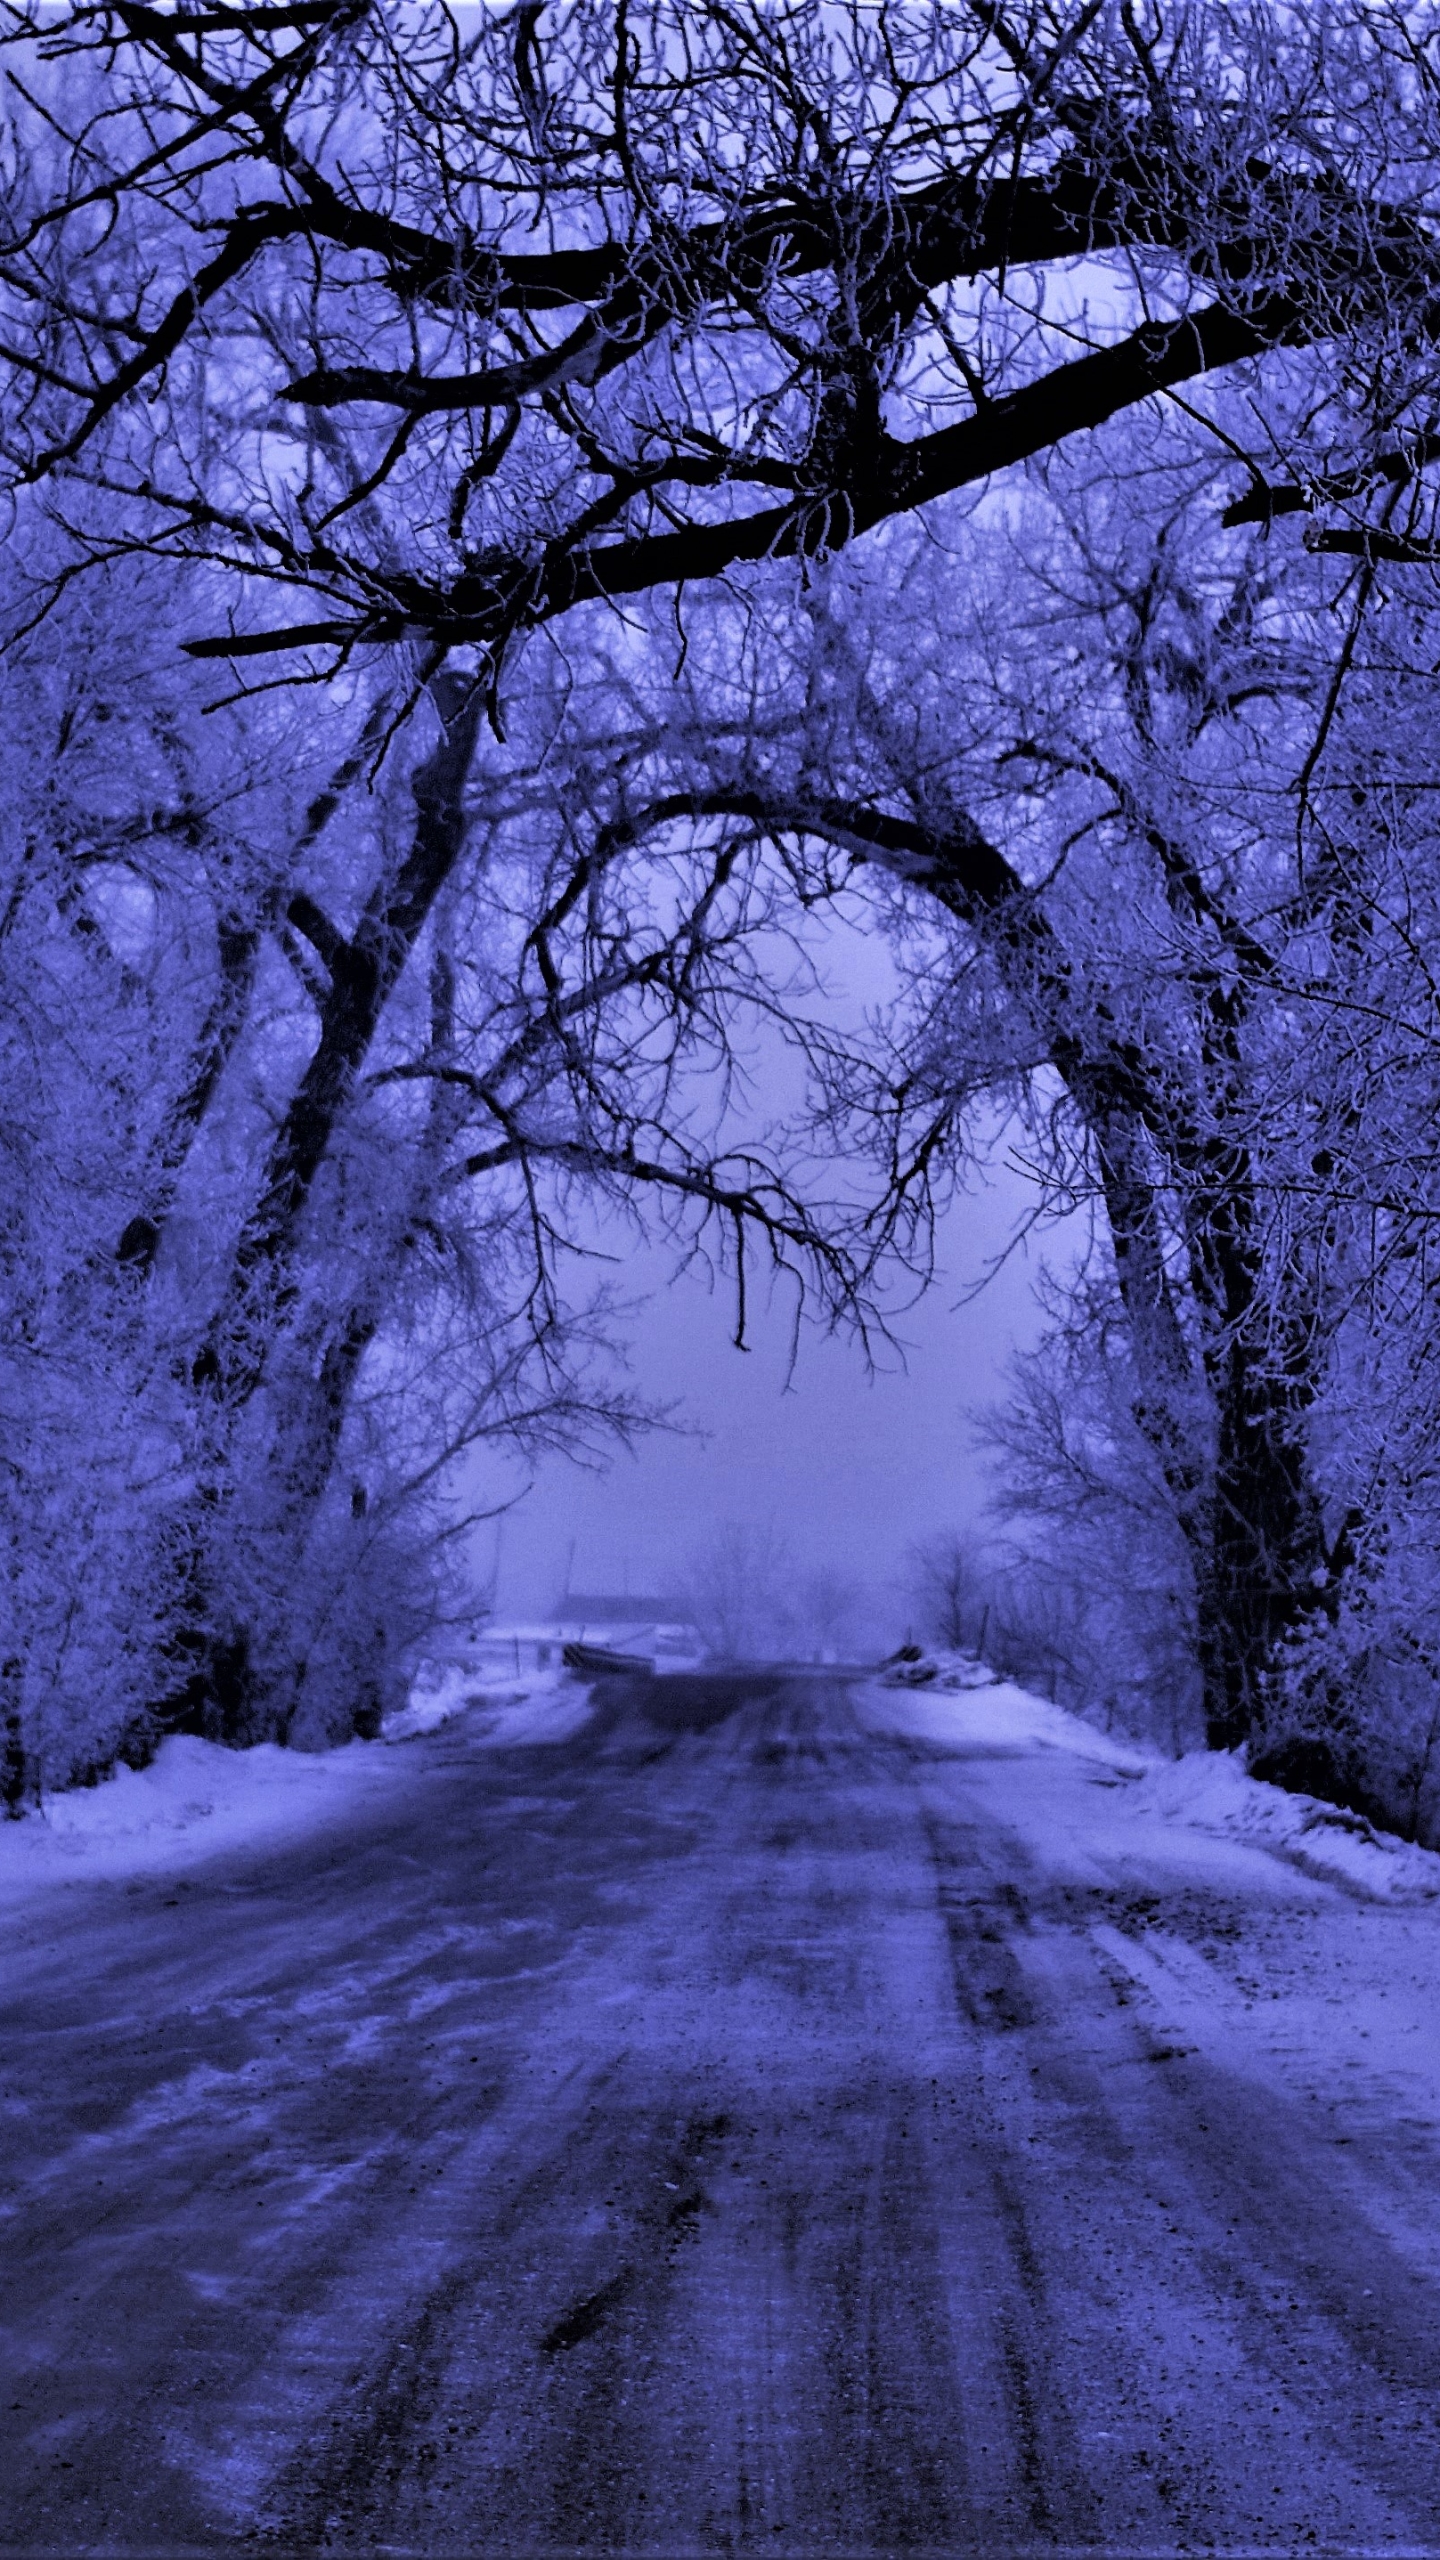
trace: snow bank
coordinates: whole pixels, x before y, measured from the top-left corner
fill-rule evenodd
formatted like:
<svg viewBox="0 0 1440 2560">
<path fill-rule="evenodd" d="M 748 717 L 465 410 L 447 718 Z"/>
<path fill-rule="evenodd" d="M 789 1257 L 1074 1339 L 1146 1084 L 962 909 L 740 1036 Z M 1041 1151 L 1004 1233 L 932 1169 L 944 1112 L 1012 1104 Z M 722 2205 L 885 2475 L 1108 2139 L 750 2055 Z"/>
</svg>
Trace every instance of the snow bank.
<svg viewBox="0 0 1440 2560">
<path fill-rule="evenodd" d="M 1215 1835 L 1237 1838 L 1271 1851 L 1314 1876 L 1382 1900 L 1417 1901 L 1440 1897 L 1440 1855 L 1378 1831 L 1362 1816 L 1306 1796 L 1292 1794 L 1246 1775 L 1239 1754 L 1196 1752 L 1177 1762 L 1152 1765 L 1127 1801 L 1138 1812 L 1156 1813 Z"/>
<path fill-rule="evenodd" d="M 894 1665 L 857 1692 L 857 1707 L 870 1730 L 898 1733 L 974 1755 L 1016 1756 L 1035 1751 L 1064 1751 L 1086 1760 L 1105 1763 L 1139 1779 L 1148 1765 L 1147 1755 L 1136 1745 L 1107 1736 L 1081 1718 L 1006 1681 L 964 1656 L 924 1656 L 938 1667 L 934 1680 L 914 1686 L 910 1677 L 922 1665 Z"/>
<path fill-rule="evenodd" d="M 946 1691 L 969 1690 L 996 1685 L 999 1675 L 977 1657 L 955 1650 L 937 1647 L 924 1652 L 909 1646 L 886 1662 L 878 1675 L 882 1687 L 916 1690 L 932 1686 Z"/>
<path fill-rule="evenodd" d="M 1105 1735 L 1082 1719 L 999 1679 L 964 1656 L 933 1654 L 914 1664 L 893 1664 L 857 1694 L 857 1705 L 871 1730 L 901 1733 L 971 1757 L 1006 1758 L 1059 1751 L 1105 1767 L 1112 1782 L 1126 1790 L 1119 1817 L 1164 1822 L 1266 1851 L 1308 1874 L 1374 1900 L 1414 1902 L 1440 1898 L 1440 1855 L 1376 1830 L 1363 1816 L 1251 1778 L 1238 1753 L 1195 1752 L 1176 1762 L 1156 1757 L 1139 1745 Z"/>
<path fill-rule="evenodd" d="M 503 1683 L 487 1682 L 465 1666 L 436 1667 L 417 1678 L 406 1707 L 387 1719 L 382 1729 L 383 1742 L 397 1744 L 430 1733 L 457 1717 L 466 1716 L 466 1739 L 495 1748 L 565 1741 L 588 1721 L 591 1712 L 589 1690 L 561 1671 L 540 1671 Z"/>
<path fill-rule="evenodd" d="M 0 1905 L 12 1904 L 49 1885 L 80 1881 L 127 1881 L 178 1873 L 223 1851 L 263 1850 L 295 1839 L 386 1795 L 393 1787 L 395 1768 L 378 1744 L 358 1742 L 319 1755 L 292 1751 L 269 1743 L 239 1752 L 184 1735 L 165 1740 L 152 1763 L 139 1773 L 122 1766 L 97 1787 L 47 1795 L 38 1811 L 0 1825 Z M 417 1685 L 407 1708 L 387 1721 L 382 1741 L 401 1742 L 465 1715 L 465 1742 L 490 1747 L 561 1741 L 585 1724 L 590 1712 L 588 1692 L 558 1674 L 541 1673 L 501 1688 L 482 1688 L 472 1674 L 456 1669 Z"/>
<path fill-rule="evenodd" d="M 377 1746 L 359 1742 L 322 1754 L 296 1753 L 268 1743 L 240 1753 L 187 1736 L 167 1738 L 149 1767 L 137 1772 L 122 1766 L 98 1786 L 46 1796 L 39 1811 L 0 1824 L 0 1902 L 19 1900 L 46 1883 L 121 1880 L 177 1871 L 223 1851 L 267 1847 L 290 1839 L 383 1794 L 389 1774 Z"/>
</svg>

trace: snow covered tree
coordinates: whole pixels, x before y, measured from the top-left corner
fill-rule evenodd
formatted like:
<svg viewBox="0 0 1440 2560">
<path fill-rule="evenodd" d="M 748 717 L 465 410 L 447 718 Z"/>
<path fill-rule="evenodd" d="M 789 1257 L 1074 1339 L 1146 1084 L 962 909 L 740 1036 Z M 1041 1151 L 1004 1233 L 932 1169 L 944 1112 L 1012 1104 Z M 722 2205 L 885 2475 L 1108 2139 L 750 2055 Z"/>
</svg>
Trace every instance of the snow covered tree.
<svg viewBox="0 0 1440 2560">
<path fill-rule="evenodd" d="M 332 1737 L 374 1724 L 436 1605 L 436 1564 L 461 1530 L 448 1490 L 467 1450 L 600 1446 L 644 1417 L 609 1360 L 614 1327 L 584 1242 L 590 1204 L 656 1202 L 647 1222 L 741 1276 L 754 1239 L 834 1316 L 862 1308 L 863 1271 L 834 1208 L 795 1187 L 782 1139 L 735 1154 L 722 1129 L 732 1027 L 739 1012 L 783 1002 L 754 953 L 776 953 L 775 902 L 760 860 L 680 852 L 631 883 L 595 857 L 595 828 L 623 837 L 625 777 L 612 668 L 571 657 L 525 696 L 504 752 L 444 723 L 449 697 L 376 767 L 393 703 L 360 684 L 313 700 L 266 696 L 206 717 L 201 680 L 168 650 L 165 575 L 140 558 L 71 588 L 6 658 L 2 698 L 21 782 L 7 808 L 0 969 L 5 978 L 7 1278 L 3 1373 L 7 1791 L 96 1770 L 178 1723 L 231 1740 Z M 459 838 L 418 949 L 380 1002 L 387 914 L 441 821 Z"/>
<path fill-rule="evenodd" d="M 363 714 L 336 771 L 386 752 L 385 822 L 339 898 L 323 889 L 334 793 L 275 896 L 307 1018 L 189 1367 L 211 1436 L 196 1501 L 216 1511 L 230 1449 L 279 1412 L 297 1518 L 333 1468 L 390 1272 L 435 1225 L 430 1184 L 599 1176 L 769 1231 L 836 1282 L 822 1233 L 780 1176 L 728 1173 L 627 1089 L 649 1073 L 644 1040 L 608 1052 L 608 1084 L 570 1026 L 599 1020 L 602 978 L 551 981 L 556 949 L 663 854 L 711 869 L 666 943 L 615 964 L 694 1035 L 693 968 L 742 851 L 778 844 L 801 902 L 839 895 L 850 863 L 951 920 L 943 960 L 917 959 L 916 1006 L 881 1089 L 837 1055 L 817 1133 L 880 1136 L 887 1201 L 865 1249 L 900 1238 L 980 1096 L 1006 1090 L 1030 1110 L 1056 1197 L 1069 1162 L 1103 1207 L 1142 1429 L 1186 1543 L 1212 1738 L 1253 1730 L 1279 1650 L 1339 1597 L 1355 1541 L 1316 1456 L 1336 1248 L 1352 1234 L 1332 1195 L 1344 1075 L 1314 1111 L 1290 1033 L 1317 933 L 1335 971 L 1385 886 L 1349 891 L 1329 798 L 1366 621 L 1389 576 L 1425 576 L 1434 548 L 1436 32 L 1427 12 L 1200 5 L 1176 21 L 1130 6 L 601 7 L 592 0 L 476 15 L 328 0 L 172 11 L 91 1 L 8 9 L 14 126 L 0 264 L 12 369 L 2 447 L 23 531 L 44 522 L 35 611 L 82 570 L 138 553 L 182 573 L 193 653 Z M 504 1070 L 410 1024 L 422 976 L 448 967 L 443 918 L 485 795 L 526 774 L 550 646 L 598 661 L 618 608 L 671 639 L 675 718 L 648 681 L 646 734 L 585 767 L 563 889 L 540 860 L 514 942 L 539 1008 Z M 1013 472 L 1082 438 L 1088 462 L 1051 518 L 1080 584 L 999 638 L 899 527 L 958 490 L 988 491 L 985 540 L 1025 530 Z M 1195 436 L 1152 485 L 1190 474 L 1183 539 L 1129 498 L 1136 457 L 1111 425 L 1161 401 Z M 195 1677 L 212 1701 L 241 1660 L 209 1600 L 193 1539 Z M 1293 786 L 1294 834 L 1260 815 L 1272 745 Z M 165 1219 L 136 1204 L 126 1259 L 159 1270 Z M 345 1269 L 344 1306 L 315 1315 L 300 1277 Z M 566 1109 L 511 1092 L 543 1053 Z M 1303 574 L 1273 606 L 1265 561 L 1288 542 Z M 1301 1133 L 1282 1163 L 1273 1132 L 1282 1107 Z M 1038 598 L 1042 565 L 1020 545 L 1019 584 Z M 697 639 L 710 698 L 684 668 Z"/>
<path fill-rule="evenodd" d="M 1285 1667 L 1349 1592 L 1377 1478 L 1341 1417 L 1348 1363 L 1375 1360 L 1410 1289 L 1407 1359 L 1428 1376 L 1428 1318 L 1409 1278 L 1429 1223 L 1430 1030 L 1423 953 L 1434 872 L 1422 745 L 1433 716 L 1422 602 L 1394 601 L 1313 550 L 1225 524 L 1225 410 L 1051 466 L 1003 514 L 936 520 L 925 537 L 893 537 L 883 563 L 832 563 L 757 632 L 738 608 L 695 620 L 680 696 L 657 651 L 650 682 L 674 707 L 635 789 L 635 842 L 772 840 L 801 903 L 877 904 L 907 957 L 912 992 L 867 1072 L 837 1059 L 826 1126 L 832 1145 L 881 1156 L 890 1199 L 920 1208 L 937 1174 L 966 1160 L 998 1104 L 1020 1115 L 1044 1203 L 1097 1212 L 1097 1255 L 1055 1341 L 1067 1411 L 1033 1374 L 1024 1459 L 1031 1507 L 1097 1523 L 1105 1488 L 1142 1639 L 1136 1658 L 1182 1691 L 1186 1645 L 1197 1650 L 1210 1739 L 1232 1745 L 1273 1726 Z M 1039 1501 L 1041 1443 L 1055 1469 Z"/>
<path fill-rule="evenodd" d="M 277 709 L 202 722 L 198 687 L 181 679 L 162 627 L 170 587 L 139 561 L 70 592 L 52 620 L 8 653 L 0 679 L 11 779 L 0 840 L 5 1278 L 0 1359 L 5 1424 L 0 1493 L 5 1654 L 13 1661 L 10 1795 L 106 1765 L 118 1749 L 144 1754 L 171 1627 L 172 1524 L 192 1497 L 200 1444 L 184 1367 L 214 1221 L 225 1218 L 224 1159 L 235 1151 L 247 1066 L 236 1054 L 253 1003 L 276 999 L 261 970 L 262 918 L 304 810 L 311 745 Z M 194 1154 L 223 1088 L 230 1096 L 204 1166 Z"/>
<path fill-rule="evenodd" d="M 205 644 L 221 654 L 340 653 L 417 634 L 468 652 L 490 686 L 519 636 L 575 608 L 793 556 L 807 559 L 1211 372 L 1327 343 L 1354 372 L 1380 367 L 1347 473 L 1313 484 L 1303 423 L 1277 452 L 1269 415 L 1242 444 L 1261 509 L 1286 458 L 1300 506 L 1414 492 L 1428 449 L 1405 423 L 1433 379 L 1435 70 L 1427 12 L 1202 5 L 1173 21 L 1146 9 L 961 0 L 730 10 L 572 0 L 474 14 L 333 0 L 164 12 L 131 1 L 9 6 L 13 66 L 70 150 L 13 166 L 3 263 L 17 381 L 5 443 L 18 482 L 125 487 L 159 547 L 193 550 L 234 572 L 233 628 Z M 393 492 L 408 529 L 398 546 L 359 493 Z"/>
</svg>

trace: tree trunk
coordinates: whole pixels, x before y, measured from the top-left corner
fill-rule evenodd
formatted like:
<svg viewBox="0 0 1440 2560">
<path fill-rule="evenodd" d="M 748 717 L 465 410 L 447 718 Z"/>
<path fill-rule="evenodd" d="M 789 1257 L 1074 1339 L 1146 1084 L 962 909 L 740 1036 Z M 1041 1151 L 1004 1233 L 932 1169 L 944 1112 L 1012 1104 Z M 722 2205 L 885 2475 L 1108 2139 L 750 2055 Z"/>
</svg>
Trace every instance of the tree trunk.
<svg viewBox="0 0 1440 2560">
<path fill-rule="evenodd" d="M 315 1181 L 378 1029 L 385 1005 L 413 951 L 464 843 L 464 799 L 482 707 L 480 688 L 467 679 L 440 674 L 429 688 L 441 723 L 441 737 L 414 774 L 415 825 L 400 871 L 377 886 L 351 938 L 334 935 L 328 955 L 332 989 L 322 1009 L 319 1038 L 274 1141 L 260 1195 L 237 1244 L 229 1288 L 193 1366 L 194 1383 L 207 1395 L 213 1454 L 182 1549 L 175 1687 L 157 1708 L 163 1724 L 239 1744 L 259 1739 L 293 1713 L 294 1700 L 259 1694 L 254 1630 L 232 1621 L 218 1600 L 215 1558 L 234 1521 L 228 1477 L 240 1426 L 268 1372 L 296 1305 L 296 1267 Z M 279 1450 L 270 1461 L 275 1510 L 291 1516 L 297 1565 L 338 1444 L 348 1393 L 375 1320 L 356 1324 L 353 1316 L 339 1328 L 297 1432 L 282 1424 Z"/>
<path fill-rule="evenodd" d="M 1213 1749 L 1231 1749 L 1248 1742 L 1263 1723 L 1271 1699 L 1277 1654 L 1287 1635 L 1329 1597 L 1337 1560 L 1327 1547 L 1320 1501 L 1312 1486 L 1302 1426 L 1309 1381 L 1298 1394 L 1257 1371 L 1246 1345 L 1232 1342 L 1224 1355 L 1223 1374 L 1217 1385 L 1218 1430 L 1210 1553 L 1202 1588 L 1201 1637 L 1207 1740 Z"/>
<path fill-rule="evenodd" d="M 1278 1646 L 1323 1597 L 1333 1572 L 1304 1444 L 1303 1419 L 1314 1392 L 1312 1331 L 1303 1306 L 1280 1309 L 1280 1360 L 1257 1342 L 1265 1276 L 1255 1235 L 1253 1172 L 1243 1146 L 1186 1126 L 1172 1093 L 1156 1089 L 1148 1062 L 1132 1043 L 1115 1034 L 1104 1008 L 1078 1002 L 1071 956 L 1029 889 L 962 811 L 945 834 L 850 804 L 824 804 L 801 820 L 931 895 L 986 943 L 1012 996 L 1035 1024 L 1093 1142 L 1139 1383 L 1135 1418 L 1159 1461 L 1193 1569 L 1207 1741 L 1216 1749 L 1247 1742 L 1264 1717 Z M 1211 1116 L 1239 1118 L 1239 1003 L 1213 998 L 1200 1026 Z M 1189 1279 L 1200 1330 L 1219 1348 L 1192 1348 L 1178 1314 L 1167 1267 L 1153 1158 L 1161 1181 L 1175 1180 L 1190 1233 Z"/>
</svg>

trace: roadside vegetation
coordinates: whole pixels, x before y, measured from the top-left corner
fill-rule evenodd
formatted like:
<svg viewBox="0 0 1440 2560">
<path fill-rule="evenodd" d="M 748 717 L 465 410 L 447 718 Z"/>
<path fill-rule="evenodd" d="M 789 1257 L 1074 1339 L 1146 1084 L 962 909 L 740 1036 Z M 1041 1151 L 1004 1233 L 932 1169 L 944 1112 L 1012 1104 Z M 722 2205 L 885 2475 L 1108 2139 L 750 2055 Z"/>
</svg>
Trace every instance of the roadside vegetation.
<svg viewBox="0 0 1440 2560">
<path fill-rule="evenodd" d="M 1022 1581 L 1036 1675 L 1426 1838 L 1440 1820 L 1440 1419 L 1432 1281 L 1439 1025 L 1435 803 L 1440 27 L 1426 8 L 931 6 L 381 8 L 355 0 L 182 10 L 48 4 L 4 9 L 4 714 L 15 782 L 0 820 L 5 1294 L 0 1352 L 0 1789 L 11 1808 L 185 1730 L 236 1743 L 373 1731 L 448 1596 L 459 1467 L 476 1446 L 602 1448 L 648 1420 L 615 1361 L 625 1310 L 583 1249 L 598 1201 L 724 1270 L 742 1337 L 756 1261 L 789 1275 L 798 1315 L 873 1341 L 926 1272 L 930 1225 L 1003 1116 L 1045 1222 L 1090 1239 L 1053 1257 L 1046 1336 L 992 1427 L 1015 1554 L 984 1640 L 1022 1648 Z M 842 1035 L 815 982 L 810 919 L 839 913 L 888 941 L 897 1001 Z M 747 1039 L 787 1041 L 800 1102 L 766 1116 L 745 1081 Z M 841 1640 L 843 1594 L 804 1603 Z"/>
</svg>

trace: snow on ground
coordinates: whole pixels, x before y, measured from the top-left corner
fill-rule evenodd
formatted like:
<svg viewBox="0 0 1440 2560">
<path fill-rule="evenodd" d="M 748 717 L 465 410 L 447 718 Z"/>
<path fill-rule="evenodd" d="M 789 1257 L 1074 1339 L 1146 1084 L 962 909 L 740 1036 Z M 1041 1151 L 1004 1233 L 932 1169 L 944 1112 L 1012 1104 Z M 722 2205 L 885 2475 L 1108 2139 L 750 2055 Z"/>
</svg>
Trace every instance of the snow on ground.
<svg viewBox="0 0 1440 2560">
<path fill-rule="evenodd" d="M 936 1745 L 936 1797 L 970 1820 L 985 1815 L 1022 1842 L 1035 1874 L 1069 1912 L 1090 1911 L 1090 1931 L 1122 2002 L 1146 2022 L 1155 2060 L 1186 2054 L 1326 2110 L 1334 2142 L 1353 2145 L 1356 2162 L 1371 2136 L 1433 2138 L 1440 2120 L 1440 1856 L 1375 1832 L 1361 1818 L 1247 1777 L 1237 1755 L 1196 1752 L 1175 1763 L 1000 1682 L 955 1693 L 897 1688 L 872 1680 L 853 1693 L 864 1723 Z M 1396 2237 L 1413 2252 L 1422 2224 L 1433 2240 L 1433 2179 L 1428 2168 L 1417 2189 L 1421 2223 Z"/>
<path fill-rule="evenodd" d="M 378 1747 L 358 1742 L 324 1754 L 298 1753 L 268 1743 L 240 1753 L 187 1736 L 167 1738 L 148 1767 L 138 1772 L 122 1766 L 98 1786 L 47 1795 L 39 1811 L 0 1825 L 0 1905 L 51 1885 L 81 1881 L 119 1881 L 177 1872 L 219 1852 L 275 1847 L 310 1832 L 383 1792 L 389 1772 Z"/>
<path fill-rule="evenodd" d="M 894 1665 L 849 1692 L 866 1726 L 928 1743 L 935 1757 L 919 1782 L 952 1797 L 962 1819 L 990 1818 L 1023 1844 L 1039 1879 L 1094 1911 L 1093 1936 L 1124 1995 L 1149 2018 L 1159 2052 L 1203 2052 L 1219 2065 L 1322 2100 L 1348 2142 L 1383 2124 L 1440 2127 L 1440 1856 L 1377 1834 L 1362 1819 L 1249 1779 L 1236 1756 L 1199 1753 L 1174 1763 L 956 1659 L 917 1686 L 894 1682 Z M 244 1754 L 174 1736 L 144 1772 L 122 1769 L 100 1787 L 47 1798 L 40 1814 L 0 1826 L 0 1909 L 12 1912 L 57 1888 L 173 1879 L 218 1854 L 277 1851 L 384 1802 L 398 1771 L 388 1743 L 415 1747 L 457 1717 L 475 1749 L 564 1740 L 590 1716 L 589 1688 L 549 1668 L 500 1683 L 463 1664 L 431 1670 L 379 1742 L 312 1756 L 265 1745 Z"/>
<path fill-rule="evenodd" d="M 1000 1676 L 975 1655 L 937 1646 L 923 1652 L 918 1646 L 907 1645 L 881 1665 L 879 1676 L 882 1687 L 917 1690 L 932 1686 L 942 1691 L 964 1691 L 998 1685 Z"/>
<path fill-rule="evenodd" d="M 382 1738 L 387 1743 L 403 1743 L 435 1730 L 459 1715 L 467 1716 L 467 1737 L 495 1747 L 564 1741 L 590 1718 L 590 1690 L 562 1670 L 537 1670 L 508 1681 L 487 1678 L 462 1665 L 444 1665 L 420 1676 L 413 1687 L 407 1707 L 385 1721 Z"/>
<path fill-rule="evenodd" d="M 864 1717 L 871 1730 L 901 1733 L 970 1751 L 991 1749 L 1002 1752 L 1054 1749 L 1125 1767 L 1140 1777 L 1149 1758 L 1132 1743 L 1114 1740 L 1072 1714 L 996 1676 L 964 1656 L 936 1652 L 915 1663 L 889 1667 L 864 1688 Z M 917 1682 L 913 1674 L 936 1666 L 928 1682 Z"/>
<path fill-rule="evenodd" d="M 1359 1818 L 1249 1779 L 1236 1756 L 1198 1753 L 1174 1763 L 955 1658 L 918 1685 L 896 1682 L 894 1665 L 848 1691 L 869 1730 L 910 1736 L 931 1748 L 916 1780 L 944 1817 L 999 1828 L 1022 1846 L 1037 1886 L 1028 1960 L 1045 1963 L 1047 1893 L 1066 1914 L 1082 1913 L 1120 2001 L 1146 2023 L 1156 2060 L 1183 2053 L 1325 2110 L 1334 2141 L 1357 2146 L 1409 2129 L 1429 2142 L 1440 2128 L 1440 1856 L 1377 1834 Z M 414 1748 L 459 1717 L 465 1742 L 482 1752 L 518 1743 L 562 1741 L 590 1716 L 589 1688 L 549 1668 L 500 1682 L 463 1663 L 429 1671 L 380 1741 L 311 1756 L 267 1745 L 243 1754 L 174 1736 L 142 1773 L 122 1769 L 100 1787 L 47 1798 L 40 1814 L 0 1825 L 0 1910 L 13 1925 L 79 1884 L 163 1885 L 219 1854 L 279 1852 L 384 1803 L 399 1774 L 391 1744 Z"/>
<path fill-rule="evenodd" d="M 1261 1849 L 1312 1876 L 1338 1884 L 1369 1900 L 1417 1902 L 1440 1897 L 1440 1855 L 1379 1832 L 1362 1816 L 1248 1777 L 1240 1753 L 1195 1752 L 1176 1762 L 1125 1738 L 1103 1733 L 1085 1720 L 991 1675 L 964 1656 L 935 1653 L 914 1665 L 889 1666 L 863 1693 L 865 1720 L 872 1729 L 900 1732 L 972 1755 L 1062 1752 L 1112 1773 L 1097 1782 L 1127 1788 L 1126 1803 L 1116 1811 L 1122 1826 L 1161 1823 Z M 914 1686 L 914 1675 L 933 1666 L 929 1680 Z"/>
<path fill-rule="evenodd" d="M 120 1767 L 100 1785 L 47 1795 L 39 1811 L 0 1825 L 0 1908 L 53 1886 L 92 1881 L 124 1882 L 177 1874 L 219 1853 L 280 1847 L 384 1798 L 395 1771 L 382 1744 L 358 1742 L 324 1753 L 295 1752 L 268 1743 L 240 1752 L 188 1736 L 171 1736 L 142 1772 Z M 416 1684 L 408 1707 L 387 1721 L 381 1742 L 400 1742 L 434 1730 L 458 1714 L 467 1716 L 467 1739 L 483 1748 L 563 1740 L 585 1723 L 590 1711 L 588 1690 L 558 1674 L 539 1673 L 503 1687 L 480 1687 L 473 1674 L 455 1669 Z"/>
<path fill-rule="evenodd" d="M 1130 1801 L 1136 1816 L 1155 1815 L 1217 1835 L 1255 1843 L 1308 1874 L 1339 1884 L 1366 1899 L 1408 1903 L 1440 1898 L 1440 1855 L 1377 1830 L 1362 1816 L 1309 1797 L 1293 1795 L 1247 1776 L 1239 1754 L 1194 1752 L 1178 1762 L 1153 1763 Z"/>
</svg>

